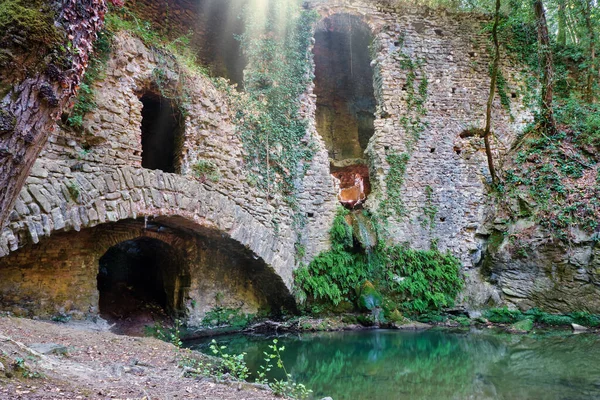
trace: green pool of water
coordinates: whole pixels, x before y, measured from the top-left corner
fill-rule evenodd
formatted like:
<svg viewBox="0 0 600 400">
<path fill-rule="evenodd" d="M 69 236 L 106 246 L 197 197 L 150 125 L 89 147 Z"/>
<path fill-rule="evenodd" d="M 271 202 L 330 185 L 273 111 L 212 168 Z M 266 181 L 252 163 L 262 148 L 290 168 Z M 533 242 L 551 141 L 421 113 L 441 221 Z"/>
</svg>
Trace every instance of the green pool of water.
<svg viewBox="0 0 600 400">
<path fill-rule="evenodd" d="M 585 399 L 600 399 L 600 336 L 591 334 L 572 335 L 568 334 L 519 335 L 497 334 L 486 331 L 455 332 L 443 331 L 407 332 L 384 330 L 361 331 L 293 335 L 278 337 L 279 344 L 286 347 L 283 356 L 284 363 L 297 382 L 303 383 L 313 390 L 315 399 L 330 395 L 334 400 L 349 399 L 425 399 L 432 400 L 455 399 L 505 399 L 509 400 L 530 399 L 566 400 Z M 238 335 L 218 338 L 218 344 L 227 346 L 228 353 L 247 352 L 246 361 L 251 371 L 255 371 L 262 362 L 272 337 Z M 189 346 L 207 353 L 209 341 L 193 343 Z"/>
</svg>

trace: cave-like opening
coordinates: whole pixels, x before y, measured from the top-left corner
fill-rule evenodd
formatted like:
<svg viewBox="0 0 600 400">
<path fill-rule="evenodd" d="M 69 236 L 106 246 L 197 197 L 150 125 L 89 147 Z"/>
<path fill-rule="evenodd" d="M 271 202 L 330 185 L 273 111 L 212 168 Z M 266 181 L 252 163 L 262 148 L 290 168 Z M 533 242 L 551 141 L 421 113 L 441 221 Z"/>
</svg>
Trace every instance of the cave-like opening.
<svg viewBox="0 0 600 400">
<path fill-rule="evenodd" d="M 181 258 L 173 247 L 161 240 L 143 237 L 137 239 L 125 241 L 110 247 L 99 260 L 99 271 L 97 277 L 97 286 L 99 293 L 99 310 L 102 317 L 110 321 L 133 321 L 138 322 L 142 319 L 150 323 L 156 320 L 160 320 L 169 315 L 176 315 L 182 311 L 182 294 L 180 290 L 181 284 L 180 280 Z"/>
<path fill-rule="evenodd" d="M 156 169 L 172 173 L 177 172 L 178 168 L 178 152 L 183 134 L 183 119 L 181 113 L 175 104 L 170 100 L 152 93 L 145 93 L 140 99 L 142 106 L 142 121 L 141 126 L 142 140 L 142 167 L 149 169 Z"/>
<path fill-rule="evenodd" d="M 339 196 L 341 202 L 351 209 L 365 201 L 370 186 L 364 153 L 370 140 L 374 133 L 374 127 L 376 103 L 374 91 L 370 52 L 372 37 L 370 29 L 359 17 L 347 14 L 335 14 L 321 21 L 315 33 L 314 57 L 315 65 L 315 93 L 317 97 L 317 107 L 316 114 L 317 130 L 325 142 L 330 158 L 332 174 L 339 180 L 341 190 Z"/>
</svg>

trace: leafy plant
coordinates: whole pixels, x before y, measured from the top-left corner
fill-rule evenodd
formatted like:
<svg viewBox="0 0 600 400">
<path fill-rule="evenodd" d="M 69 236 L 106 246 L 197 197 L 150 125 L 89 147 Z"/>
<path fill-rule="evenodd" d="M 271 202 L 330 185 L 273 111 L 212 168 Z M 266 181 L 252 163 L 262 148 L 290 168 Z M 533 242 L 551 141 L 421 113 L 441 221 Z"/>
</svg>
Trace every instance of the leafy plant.
<svg viewBox="0 0 600 400">
<path fill-rule="evenodd" d="M 392 292 L 399 293 L 404 299 L 402 304 L 405 309 L 420 312 L 428 310 L 438 310 L 442 308 L 452 306 L 455 298 L 462 288 L 463 284 L 460 274 L 461 263 L 458 259 L 448 253 L 442 253 L 437 250 L 415 250 L 400 246 L 381 247 L 379 252 L 381 261 L 386 267 L 389 286 Z M 398 276 L 404 279 L 394 279 Z"/>
<path fill-rule="evenodd" d="M 354 248 L 352 228 L 345 220 L 346 211 L 340 210 L 330 231 L 332 244 L 331 249 L 318 255 L 311 263 L 296 270 L 295 281 L 297 293 L 311 302 L 324 302 L 336 306 L 342 301 L 355 302 L 358 306 L 371 310 L 385 304 L 385 299 L 399 299 L 402 309 L 409 311 L 423 312 L 427 310 L 436 310 L 453 305 L 454 299 L 462 287 L 459 260 L 447 253 L 442 253 L 435 249 L 427 250 L 414 250 L 401 246 L 388 246 L 380 243 L 369 256 Z"/>
<path fill-rule="evenodd" d="M 278 340 L 273 338 L 273 344 L 268 347 L 273 352 L 269 354 L 265 352 L 267 364 L 266 365 L 270 364 L 268 360 L 274 360 L 278 368 L 282 369 L 285 375 L 285 379 L 277 380 L 279 379 L 275 379 L 269 385 L 275 394 L 290 397 L 294 399 L 305 399 L 309 397 L 312 392 L 312 390 L 307 389 L 305 385 L 294 382 L 292 375 L 287 371 L 280 354 L 285 350 L 285 346 L 278 346 Z"/>
<path fill-rule="evenodd" d="M 192 165 L 192 170 L 196 177 L 197 177 L 203 182 L 207 180 L 214 182 L 218 182 L 221 178 L 221 174 L 217 166 L 213 162 L 209 160 L 199 159 L 196 163 Z"/>
<path fill-rule="evenodd" d="M 493 308 L 489 309 L 484 312 L 484 317 L 491 322 L 496 323 L 503 323 L 507 324 L 516 322 L 524 318 L 522 314 L 519 310 L 511 310 L 506 307 L 501 308 Z"/>
<path fill-rule="evenodd" d="M 232 308 L 217 306 L 206 313 L 202 321 L 202 326 L 213 328 L 218 327 L 228 326 L 236 328 L 241 328 L 245 327 L 254 319 L 254 315 L 250 314 L 244 314 L 240 308 Z"/>
<path fill-rule="evenodd" d="M 211 342 L 210 349 L 212 353 L 222 359 L 221 368 L 230 374 L 234 379 L 241 380 L 246 380 L 250 373 L 244 359 L 246 353 L 244 352 L 240 354 L 232 355 L 224 352 L 226 346 L 218 345 L 214 338 Z"/>
<path fill-rule="evenodd" d="M 178 350 L 183 344 L 181 337 L 181 332 L 182 324 L 180 320 L 176 319 L 172 327 L 166 327 L 162 325 L 157 322 L 152 328 L 150 328 L 148 333 L 160 340 L 173 344 Z"/>
</svg>

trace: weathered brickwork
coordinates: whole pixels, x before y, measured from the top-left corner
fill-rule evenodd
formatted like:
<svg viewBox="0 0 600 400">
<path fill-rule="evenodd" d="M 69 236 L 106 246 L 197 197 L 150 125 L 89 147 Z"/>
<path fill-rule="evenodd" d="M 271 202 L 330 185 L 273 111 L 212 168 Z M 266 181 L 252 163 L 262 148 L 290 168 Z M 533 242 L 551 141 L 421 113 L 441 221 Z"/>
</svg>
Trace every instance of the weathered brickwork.
<svg viewBox="0 0 600 400">
<path fill-rule="evenodd" d="M 124 220 L 143 219 L 202 236 L 207 228 L 248 249 L 247 257 L 260 259 L 290 290 L 292 286 L 297 234 L 292 227 L 292 212 L 281 197 L 268 198 L 246 180 L 243 148 L 234 126 L 226 95 L 220 92 L 209 78 L 197 75 L 185 79 L 164 60 L 167 56 L 148 49 L 136 38 L 119 33 L 104 79 L 95 84 L 97 109 L 85 117 L 83 134 L 60 129 L 50 138 L 23 189 L 8 226 L 0 237 L 0 257 L 13 253 L 0 261 L 0 279 L 17 282 L 24 300 L 35 294 L 35 287 L 53 285 L 52 265 L 56 264 L 56 276 L 66 276 L 78 264 L 87 265 L 81 279 L 94 279 L 100 252 L 79 255 L 91 228 Z M 459 137 L 468 128 L 483 127 L 489 82 L 488 35 L 482 31 L 483 18 L 422 9 L 398 8 L 367 1 L 307 1 L 324 18 L 338 13 L 357 16 L 368 25 L 374 38 L 372 63 L 376 98 L 375 131 L 365 153 L 373 189 L 365 207 L 376 212 L 387 195 L 388 155 L 410 154 L 401 191 L 404 214 L 388 218 L 386 226 L 391 241 L 408 243 L 417 248 L 429 248 L 432 242 L 460 257 L 468 271 L 479 264 L 484 239 L 477 231 L 483 220 L 488 174 L 481 139 Z M 300 209 L 308 218 L 300 239 L 306 250 L 305 263 L 328 246 L 328 232 L 338 203 L 336 182 L 331 178 L 328 153 L 315 121 L 317 103 L 313 84 L 302 98 L 302 114 L 310 121 L 306 139 L 315 142 L 317 150 L 303 180 L 298 182 Z M 157 75 L 168 92 L 183 84 L 188 92 L 184 126 L 184 137 L 175 174 L 141 168 L 141 96 L 145 93 L 160 94 Z M 502 66 L 511 103 L 510 115 L 497 100 L 493 109 L 496 157 L 508 148 L 530 116 L 525 110 L 519 90 L 520 75 L 507 57 Z M 421 66 L 415 70 L 415 88 L 427 78 L 424 113 L 420 118 L 425 128 L 414 142 L 403 121 L 407 111 L 407 59 Z M 213 293 L 197 299 L 201 312 L 189 314 L 196 321 L 214 304 L 209 300 L 227 277 L 225 259 L 212 255 L 215 264 L 224 267 L 213 271 L 210 280 L 196 280 L 189 290 Z M 60 308 L 87 313 L 94 304 L 95 285 L 78 285 L 76 296 L 58 292 L 44 296 Z M 471 271 L 467 295 L 472 303 L 483 303 L 496 294 Z M 75 251 L 70 262 L 62 261 L 64 254 L 52 254 L 66 246 L 52 245 L 49 236 L 68 231 L 82 231 L 69 237 Z M 214 163 L 221 178 L 214 181 L 195 177 L 192 168 L 199 160 Z M 268 300 L 238 282 L 230 292 L 246 293 L 253 310 Z M 270 216 L 279 214 L 281 223 L 275 229 Z M 436 210 L 430 222 L 423 206 Z M 38 276 L 25 274 L 28 268 L 41 270 Z M 4 288 L 15 302 L 15 291 Z"/>
</svg>

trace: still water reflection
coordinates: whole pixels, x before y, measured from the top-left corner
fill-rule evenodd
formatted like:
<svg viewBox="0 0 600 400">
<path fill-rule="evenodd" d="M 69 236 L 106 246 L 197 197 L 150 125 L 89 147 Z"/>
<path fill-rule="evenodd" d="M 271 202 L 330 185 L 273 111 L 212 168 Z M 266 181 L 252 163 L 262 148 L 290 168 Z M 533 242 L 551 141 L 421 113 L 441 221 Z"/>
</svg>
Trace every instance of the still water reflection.
<svg viewBox="0 0 600 400">
<path fill-rule="evenodd" d="M 472 331 L 467 333 L 442 331 L 408 332 L 375 330 L 371 331 L 325 333 L 280 337 L 278 342 L 286 347 L 283 357 L 284 363 L 295 379 L 313 390 L 315 399 L 330 395 L 334 400 L 349 399 L 474 399 L 505 399 L 509 400 L 540 399 L 559 400 L 600 399 L 600 337 L 596 335 L 545 334 L 524 336 Z M 261 363 L 272 339 L 261 336 L 239 336 L 220 337 L 218 342 L 227 346 L 230 353 L 247 352 L 246 360 L 251 371 L 255 371 Z M 195 343 L 190 346 L 208 352 L 206 343 Z"/>
</svg>

